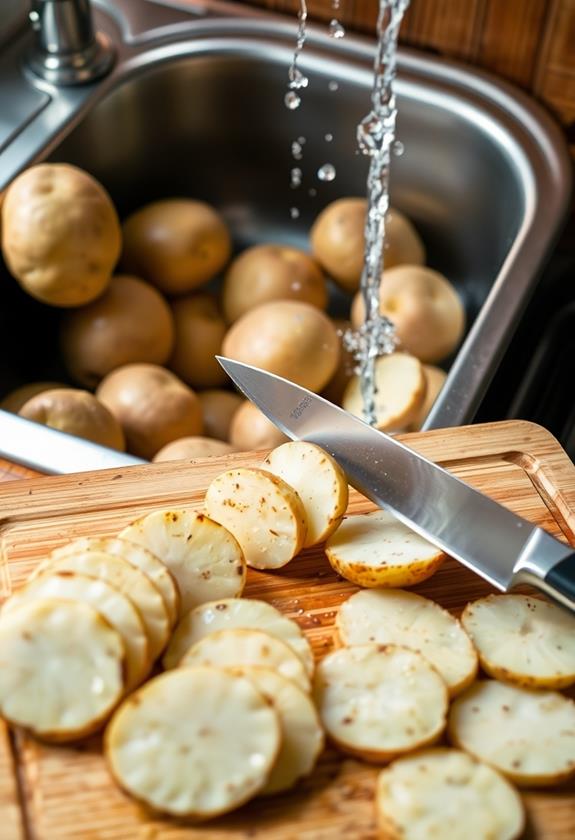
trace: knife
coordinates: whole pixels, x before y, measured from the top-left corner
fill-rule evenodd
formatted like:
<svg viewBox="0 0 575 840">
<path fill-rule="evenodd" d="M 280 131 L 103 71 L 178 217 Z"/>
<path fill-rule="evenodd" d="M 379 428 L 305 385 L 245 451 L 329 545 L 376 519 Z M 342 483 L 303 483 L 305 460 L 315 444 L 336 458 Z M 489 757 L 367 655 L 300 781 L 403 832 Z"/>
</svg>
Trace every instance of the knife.
<svg viewBox="0 0 575 840">
<path fill-rule="evenodd" d="M 480 575 L 499 590 L 507 591 L 520 583 L 530 583 L 564 606 L 575 612 L 575 552 L 568 546 L 486 496 L 396 439 L 374 428 L 323 398 L 286 379 L 243 363 L 223 357 L 217 357 L 220 364 L 239 389 L 288 437 L 317 444 L 330 453 L 346 473 L 349 483 L 377 505 L 390 511 L 400 520 L 451 556 Z"/>
</svg>

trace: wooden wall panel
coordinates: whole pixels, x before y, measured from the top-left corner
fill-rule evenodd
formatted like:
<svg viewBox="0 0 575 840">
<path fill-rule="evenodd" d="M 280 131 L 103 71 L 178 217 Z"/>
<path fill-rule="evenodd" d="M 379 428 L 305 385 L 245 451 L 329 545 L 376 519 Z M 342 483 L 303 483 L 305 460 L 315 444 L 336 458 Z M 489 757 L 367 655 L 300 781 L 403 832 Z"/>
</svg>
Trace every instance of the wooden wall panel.
<svg viewBox="0 0 575 840">
<path fill-rule="evenodd" d="M 540 40 L 545 30 L 546 13 L 550 5 L 548 0 L 488 0 L 481 33 L 481 42 L 477 62 L 508 79 L 529 88 L 533 78 Z"/>
</svg>

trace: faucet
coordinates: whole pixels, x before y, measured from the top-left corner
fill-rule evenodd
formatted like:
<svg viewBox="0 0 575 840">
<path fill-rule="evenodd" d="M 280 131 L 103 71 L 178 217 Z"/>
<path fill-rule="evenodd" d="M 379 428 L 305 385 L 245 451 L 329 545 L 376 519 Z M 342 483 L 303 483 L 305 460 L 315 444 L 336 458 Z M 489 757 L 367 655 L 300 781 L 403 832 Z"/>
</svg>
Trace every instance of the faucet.
<svg viewBox="0 0 575 840">
<path fill-rule="evenodd" d="M 27 57 L 27 66 L 38 76 L 48 82 L 58 85 L 77 85 L 91 82 L 105 75 L 112 67 L 115 55 L 113 47 L 103 34 L 94 32 L 90 0 L 32 0 L 29 18 L 36 37 Z"/>
</svg>

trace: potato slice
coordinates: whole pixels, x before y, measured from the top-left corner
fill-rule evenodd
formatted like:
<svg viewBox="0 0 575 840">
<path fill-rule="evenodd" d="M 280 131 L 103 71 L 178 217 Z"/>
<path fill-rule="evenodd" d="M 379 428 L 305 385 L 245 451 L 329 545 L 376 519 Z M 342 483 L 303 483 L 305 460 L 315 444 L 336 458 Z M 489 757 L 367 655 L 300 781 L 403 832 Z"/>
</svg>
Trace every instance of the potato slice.
<svg viewBox="0 0 575 840">
<path fill-rule="evenodd" d="M 57 741 L 75 740 L 95 732 L 108 716 L 124 692 L 123 672 L 124 646 L 120 635 L 89 604 L 52 600 L 38 600 L 23 604 L 11 613 L 1 615 L 0 624 L 0 713 L 10 723 L 24 727 L 43 739 Z"/>
<path fill-rule="evenodd" d="M 251 468 L 239 468 L 225 472 L 212 481 L 207 490 L 205 500 L 207 514 L 230 530 L 240 544 L 248 565 L 257 569 L 275 569 L 284 566 L 298 553 L 305 543 L 307 526 L 304 507 L 296 491 L 280 478 L 264 470 Z"/>
<path fill-rule="evenodd" d="M 495 680 L 477 681 L 454 702 L 450 711 L 448 730 L 452 743 L 498 769 L 518 785 L 545 786 L 556 784 L 575 775 L 575 702 L 555 691 L 536 691 L 505 684 Z"/>
<path fill-rule="evenodd" d="M 504 595 L 491 595 L 468 604 L 462 615 L 462 623 L 476 646 L 483 669 L 491 676 L 525 687 L 559 689 L 575 683 L 575 619 L 567 611 L 544 600 L 518 594 Z"/>
<path fill-rule="evenodd" d="M 144 679 L 150 669 L 152 662 L 149 652 L 148 640 L 140 614 L 129 598 L 104 580 L 64 571 L 49 572 L 34 578 L 9 598 L 2 607 L 2 615 L 9 613 L 32 601 L 52 599 L 85 603 L 93 607 L 111 627 L 119 633 L 123 641 L 125 649 L 126 690 L 130 691 Z"/>
<path fill-rule="evenodd" d="M 446 682 L 450 696 L 454 696 L 473 682 L 477 673 L 478 664 L 476 652 L 469 638 L 459 622 L 448 612 L 432 601 L 414 593 L 401 590 L 388 589 L 384 590 L 361 590 L 350 597 L 340 606 L 336 621 L 339 636 L 344 645 L 360 645 L 372 642 L 379 644 L 397 644 L 418 651 L 433 665 Z"/>
<path fill-rule="evenodd" d="M 276 710 L 279 717 L 282 738 L 280 750 L 271 773 L 266 784 L 260 793 L 264 795 L 276 794 L 291 789 L 299 779 L 307 776 L 311 773 L 324 746 L 324 735 L 316 709 L 309 695 L 301 690 L 295 683 L 267 668 L 252 666 L 233 669 L 233 673 L 237 673 L 249 679 Z"/>
<path fill-rule="evenodd" d="M 151 581 L 159 592 L 165 605 L 172 626 L 176 624 L 179 607 L 179 595 L 176 583 L 168 569 L 157 556 L 143 546 L 125 539 L 115 538 L 80 538 L 64 545 L 52 552 L 52 557 L 58 557 L 67 556 L 78 551 L 102 551 L 112 555 L 121 557 L 131 565 L 141 570 Z"/>
<path fill-rule="evenodd" d="M 523 804 L 517 791 L 495 770 L 459 750 L 436 748 L 421 751 L 414 755 L 401 758 L 379 773 L 377 784 L 376 803 L 380 836 L 386 840 L 485 840 L 515 840 L 522 835 L 525 821 Z"/>
<path fill-rule="evenodd" d="M 375 365 L 375 375 L 376 395 L 375 400 L 376 428 L 385 431 L 399 430 L 407 426 L 418 417 L 420 409 L 425 399 L 427 384 L 422 364 L 417 358 L 406 353 L 396 352 L 377 359 Z M 363 399 L 361 393 L 359 375 L 354 375 L 346 387 L 342 401 L 343 409 L 363 419 Z"/>
<path fill-rule="evenodd" d="M 234 536 L 224 527 L 203 514 L 180 509 L 154 511 L 125 528 L 120 534 L 120 538 L 143 545 L 160 558 L 170 571 L 176 581 L 180 596 L 179 613 L 180 617 L 199 604 L 219 598 L 240 596 L 244 588 L 246 576 L 246 564 L 240 547 Z"/>
<path fill-rule="evenodd" d="M 42 573 L 56 571 L 74 572 L 91 577 L 105 580 L 129 598 L 140 614 L 148 638 L 150 658 L 154 661 L 166 645 L 170 632 L 170 624 L 165 605 L 158 591 L 144 573 L 121 558 L 104 552 L 92 551 L 83 551 L 68 555 L 51 558 L 41 565 Z"/>
<path fill-rule="evenodd" d="M 348 500 L 348 486 L 345 474 L 334 458 L 319 446 L 302 441 L 290 441 L 274 449 L 264 461 L 263 467 L 282 479 L 297 492 L 303 504 L 307 523 L 307 533 L 304 543 L 304 547 L 312 546 L 324 541 L 334 532 L 340 523 L 347 508 Z"/>
<path fill-rule="evenodd" d="M 265 785 L 280 748 L 281 736 L 278 714 L 250 680 L 219 669 L 202 667 L 180 669 L 156 677 L 125 701 L 114 716 L 106 731 L 105 753 L 113 777 L 128 793 L 155 809 L 172 815 L 199 818 L 213 817 L 238 807 L 257 793 Z"/>
<path fill-rule="evenodd" d="M 219 630 L 248 629 L 262 630 L 286 643 L 302 661 L 308 676 L 312 676 L 314 669 L 314 657 L 309 643 L 298 624 L 284 615 L 272 605 L 260 600 L 231 598 L 211 602 L 198 606 L 183 617 L 173 634 L 162 661 L 165 669 L 176 667 L 186 652 L 197 642 L 209 634 Z"/>
<path fill-rule="evenodd" d="M 448 704 L 448 692 L 444 681 L 430 663 L 420 654 L 400 646 L 370 644 L 339 649 L 321 660 L 316 670 L 314 693 L 321 720 L 328 735 L 342 751 L 371 762 L 386 762 L 404 753 L 435 742 L 445 727 Z"/>
<path fill-rule="evenodd" d="M 350 581 L 364 587 L 392 587 L 396 588 L 412 586 L 430 577 L 444 561 L 446 556 L 443 552 L 410 529 L 387 511 L 377 510 L 372 513 L 348 516 L 326 543 L 326 552 L 329 562 L 338 574 Z"/>
<path fill-rule="evenodd" d="M 265 632 L 251 629 L 238 628 L 216 631 L 201 639 L 190 648 L 179 662 L 179 667 L 190 667 L 204 665 L 226 668 L 227 667 L 255 665 L 272 669 L 285 678 L 290 679 L 304 691 L 310 692 L 310 681 L 302 662 L 287 644 Z"/>
</svg>

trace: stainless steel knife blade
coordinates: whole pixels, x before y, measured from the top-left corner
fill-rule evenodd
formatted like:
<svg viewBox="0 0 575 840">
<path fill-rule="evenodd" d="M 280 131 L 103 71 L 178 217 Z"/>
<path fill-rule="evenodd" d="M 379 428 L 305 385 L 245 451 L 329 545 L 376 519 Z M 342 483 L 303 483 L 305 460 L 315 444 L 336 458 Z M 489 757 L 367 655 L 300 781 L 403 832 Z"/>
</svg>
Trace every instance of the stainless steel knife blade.
<svg viewBox="0 0 575 840">
<path fill-rule="evenodd" d="M 575 611 L 575 556 L 573 549 L 507 509 L 391 436 L 377 430 L 321 397 L 290 381 L 260 369 L 223 357 L 218 357 L 220 364 L 239 388 L 279 428 L 291 438 L 316 443 L 331 453 L 345 471 L 350 484 L 378 505 L 389 510 L 402 521 L 463 564 L 479 574 L 500 590 L 507 591 L 519 582 L 528 582 L 544 591 L 563 605 Z"/>
</svg>

